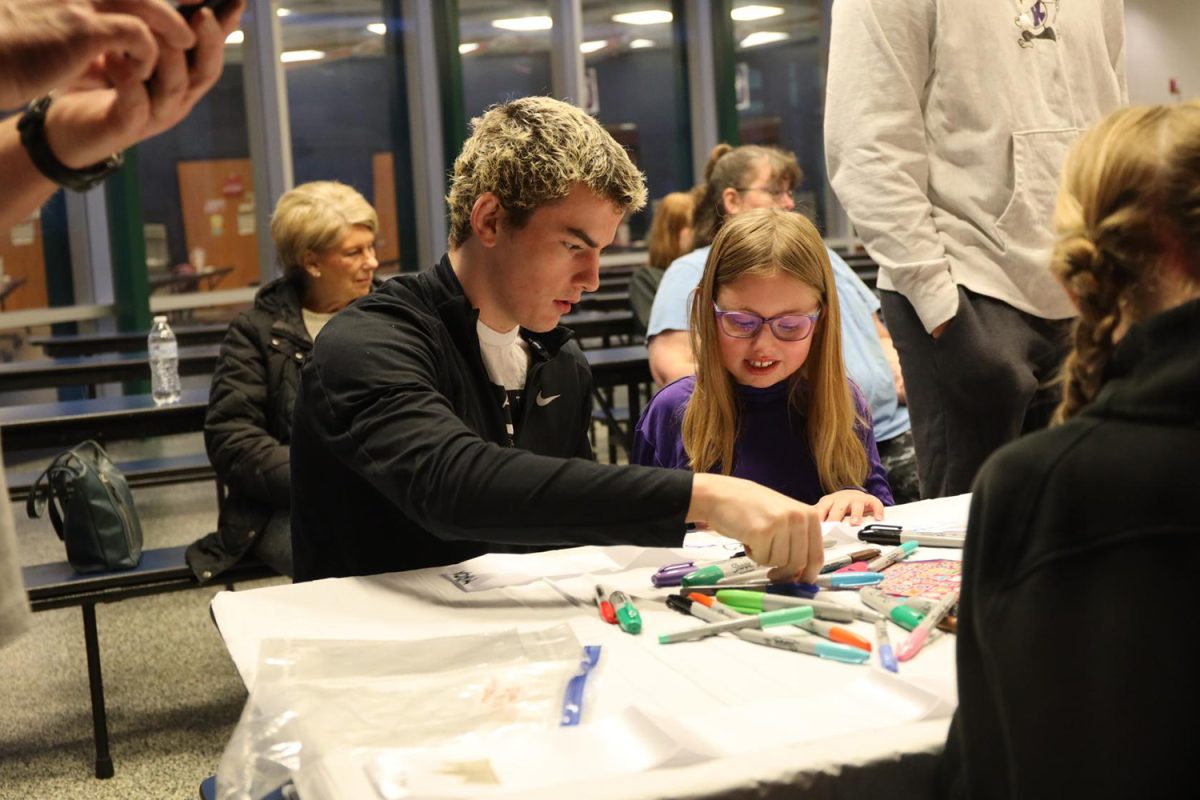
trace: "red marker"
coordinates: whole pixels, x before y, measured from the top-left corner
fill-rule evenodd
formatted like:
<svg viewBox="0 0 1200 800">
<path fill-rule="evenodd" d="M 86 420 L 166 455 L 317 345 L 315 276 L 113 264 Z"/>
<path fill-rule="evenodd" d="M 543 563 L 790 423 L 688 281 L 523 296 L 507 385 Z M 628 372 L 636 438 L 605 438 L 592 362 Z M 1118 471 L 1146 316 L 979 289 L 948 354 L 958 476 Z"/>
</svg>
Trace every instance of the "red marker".
<svg viewBox="0 0 1200 800">
<path fill-rule="evenodd" d="M 617 619 L 614 609 L 601 585 L 595 585 L 595 600 L 601 616 L 602 620 L 610 624 L 617 624 Z"/>
</svg>

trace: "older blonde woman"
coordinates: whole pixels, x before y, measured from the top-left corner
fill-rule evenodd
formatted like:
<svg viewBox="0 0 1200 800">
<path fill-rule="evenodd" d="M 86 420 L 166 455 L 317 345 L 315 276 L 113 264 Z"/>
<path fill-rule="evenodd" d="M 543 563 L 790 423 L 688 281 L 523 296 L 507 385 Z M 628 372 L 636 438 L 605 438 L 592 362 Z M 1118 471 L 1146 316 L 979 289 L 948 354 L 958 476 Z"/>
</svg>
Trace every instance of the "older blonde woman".
<svg viewBox="0 0 1200 800">
<path fill-rule="evenodd" d="M 280 574 L 292 575 L 290 516 L 290 449 L 292 412 L 300 381 L 300 370 L 321 328 L 338 311 L 371 291 L 378 262 L 375 256 L 377 213 L 357 191 L 338 182 L 320 181 L 301 185 L 281 196 L 273 215 L 271 231 L 284 276 L 264 286 L 256 295 L 254 307 L 234 319 L 223 344 L 213 382 L 205 425 L 205 440 L 210 459 L 229 493 L 221 511 L 218 530 L 193 544 L 187 552 L 188 563 L 201 581 L 212 579 L 251 551 Z"/>
</svg>

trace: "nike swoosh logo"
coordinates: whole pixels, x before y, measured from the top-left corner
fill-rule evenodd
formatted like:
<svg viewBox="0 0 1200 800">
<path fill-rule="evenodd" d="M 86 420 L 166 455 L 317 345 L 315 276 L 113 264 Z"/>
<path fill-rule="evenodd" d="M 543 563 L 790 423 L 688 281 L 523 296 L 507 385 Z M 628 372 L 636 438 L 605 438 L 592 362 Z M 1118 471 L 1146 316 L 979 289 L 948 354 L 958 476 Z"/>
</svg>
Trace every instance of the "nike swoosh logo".
<svg viewBox="0 0 1200 800">
<path fill-rule="evenodd" d="M 536 404 L 540 407 L 543 407 L 548 405 L 562 395 L 559 394 L 554 395 L 547 397 L 543 396 L 540 390 L 535 399 Z"/>
</svg>

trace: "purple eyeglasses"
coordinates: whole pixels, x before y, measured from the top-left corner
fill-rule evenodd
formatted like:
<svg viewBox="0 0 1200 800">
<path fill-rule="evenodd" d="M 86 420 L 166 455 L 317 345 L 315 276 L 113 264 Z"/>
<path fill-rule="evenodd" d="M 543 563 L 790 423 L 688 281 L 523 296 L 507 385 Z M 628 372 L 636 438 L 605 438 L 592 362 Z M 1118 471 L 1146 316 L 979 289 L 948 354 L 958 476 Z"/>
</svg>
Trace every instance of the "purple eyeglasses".
<svg viewBox="0 0 1200 800">
<path fill-rule="evenodd" d="M 725 335 L 735 338 L 748 339 L 755 337 L 759 332 L 764 324 L 769 326 L 774 336 L 781 341 L 798 341 L 807 338 L 812 332 L 820 315 L 819 309 L 811 314 L 787 314 L 769 318 L 765 318 L 755 313 L 743 311 L 722 311 L 714 301 L 713 306 L 718 326 Z"/>
</svg>

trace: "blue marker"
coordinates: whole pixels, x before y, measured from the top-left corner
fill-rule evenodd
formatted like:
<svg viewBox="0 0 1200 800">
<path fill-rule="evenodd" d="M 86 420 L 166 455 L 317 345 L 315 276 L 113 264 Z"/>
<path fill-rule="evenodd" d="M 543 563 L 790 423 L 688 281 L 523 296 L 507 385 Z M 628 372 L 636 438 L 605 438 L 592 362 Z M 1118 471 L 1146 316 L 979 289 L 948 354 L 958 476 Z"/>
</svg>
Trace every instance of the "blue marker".
<svg viewBox="0 0 1200 800">
<path fill-rule="evenodd" d="M 794 585 L 802 592 L 811 597 L 823 589 L 857 588 L 879 584 L 883 581 L 884 575 L 880 573 L 862 571 L 819 575 L 813 583 L 798 582 Z"/>
<path fill-rule="evenodd" d="M 875 624 L 875 628 L 877 637 L 877 642 L 881 665 L 887 670 L 894 673 L 898 673 L 898 664 L 887 632 L 886 621 L 882 616 Z"/>
</svg>

